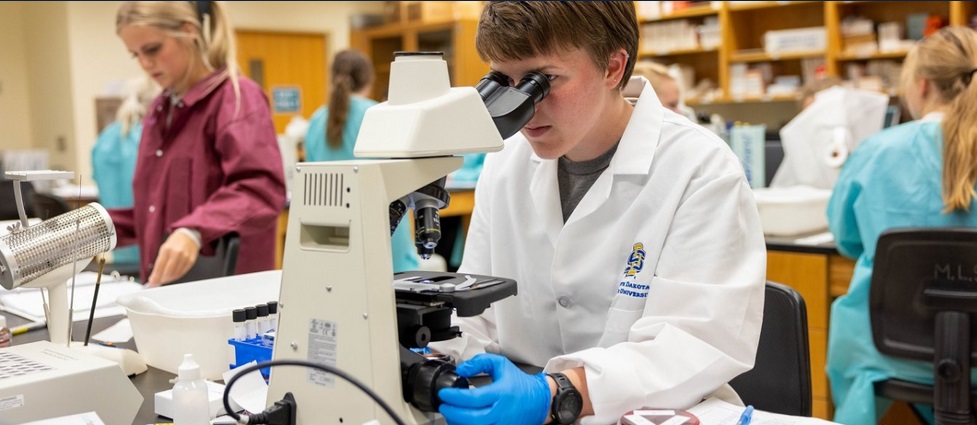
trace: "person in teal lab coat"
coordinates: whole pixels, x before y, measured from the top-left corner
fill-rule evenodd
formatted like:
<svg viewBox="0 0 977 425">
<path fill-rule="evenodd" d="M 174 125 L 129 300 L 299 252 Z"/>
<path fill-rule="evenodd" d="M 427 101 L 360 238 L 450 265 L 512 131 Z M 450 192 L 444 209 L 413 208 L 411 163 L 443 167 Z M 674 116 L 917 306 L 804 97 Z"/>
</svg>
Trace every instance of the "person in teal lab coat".
<svg viewBox="0 0 977 425">
<path fill-rule="evenodd" d="M 108 208 L 133 207 L 133 192 L 132 185 L 140 139 L 142 134 L 142 121 L 148 106 L 158 94 L 161 89 L 147 76 L 139 76 L 126 82 L 126 96 L 116 113 L 116 119 L 101 131 L 91 152 L 93 177 L 99 192 L 99 203 Z M 115 249 L 112 253 L 112 264 L 139 264 L 139 249 L 135 245 Z"/>
<path fill-rule="evenodd" d="M 463 226 L 462 218 L 458 216 L 441 217 L 441 222 L 442 237 L 434 251 L 446 259 L 447 271 L 455 272 L 461 264 L 463 257 L 466 230 Z M 461 168 L 449 174 L 446 186 L 450 189 L 469 189 L 473 190 L 481 173 L 486 153 L 462 154 L 463 164 Z"/>
<path fill-rule="evenodd" d="M 354 159 L 353 151 L 362 120 L 367 109 L 378 103 L 367 97 L 375 77 L 374 68 L 369 58 L 359 51 L 348 49 L 337 53 L 334 57 L 331 69 L 331 92 L 328 105 L 318 108 L 312 116 L 304 142 L 305 162 L 335 161 Z M 414 243 L 413 232 L 405 219 L 393 234 L 391 242 L 394 272 L 398 272 L 419 269 L 419 259 Z"/>
<path fill-rule="evenodd" d="M 914 120 L 879 132 L 859 144 L 843 167 L 827 208 L 828 222 L 839 252 L 857 261 L 848 292 L 833 303 L 829 333 L 827 370 L 836 411 L 834 421 L 845 424 L 875 424 L 892 403 L 874 397 L 873 383 L 892 378 L 927 384 L 933 384 L 933 368 L 930 362 L 894 359 L 881 355 L 874 346 L 869 315 L 870 284 L 877 239 L 884 230 L 899 227 L 977 227 L 977 205 L 975 201 L 975 177 L 977 173 L 977 110 L 977 82 L 973 81 L 977 68 L 977 32 L 961 26 L 944 28 L 922 40 L 907 54 L 902 71 L 903 99 Z M 933 414 L 931 407 L 922 409 L 925 416 Z"/>
</svg>

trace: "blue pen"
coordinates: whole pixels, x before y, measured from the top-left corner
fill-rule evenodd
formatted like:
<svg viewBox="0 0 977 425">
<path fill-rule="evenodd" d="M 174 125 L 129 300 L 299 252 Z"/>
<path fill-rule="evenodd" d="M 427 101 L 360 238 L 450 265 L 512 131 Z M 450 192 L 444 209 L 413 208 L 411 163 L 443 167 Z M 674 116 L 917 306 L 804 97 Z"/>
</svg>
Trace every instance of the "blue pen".
<svg viewBox="0 0 977 425">
<path fill-rule="evenodd" d="M 745 408 L 736 425 L 749 425 L 751 421 L 753 412 L 754 412 L 754 408 L 751 404 Z"/>
</svg>

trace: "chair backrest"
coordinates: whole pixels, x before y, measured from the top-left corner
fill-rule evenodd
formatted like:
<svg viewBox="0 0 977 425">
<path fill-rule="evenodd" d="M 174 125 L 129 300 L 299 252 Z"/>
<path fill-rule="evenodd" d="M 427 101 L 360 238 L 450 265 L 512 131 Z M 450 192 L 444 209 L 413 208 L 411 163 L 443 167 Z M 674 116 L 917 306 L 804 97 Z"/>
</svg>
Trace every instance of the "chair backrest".
<svg viewBox="0 0 977 425">
<path fill-rule="evenodd" d="M 876 384 L 876 394 L 889 398 L 917 402 L 924 400 L 933 404 L 936 424 L 969 423 L 972 401 L 970 373 L 972 363 L 977 361 L 977 326 L 971 326 L 977 309 L 977 228 L 894 228 L 883 232 L 878 239 L 869 296 L 869 310 L 874 344 L 881 354 L 898 358 L 925 361 L 934 363 L 934 386 L 915 384 L 895 378 Z"/>
<path fill-rule="evenodd" d="M 768 281 L 766 285 L 762 327 L 755 364 L 753 369 L 733 379 L 730 383 L 744 402 L 760 410 L 796 416 L 812 416 L 812 396 L 807 315 L 805 302 L 796 290 L 783 284 Z"/>
<path fill-rule="evenodd" d="M 19 219 L 19 214 L 16 206 L 14 186 L 15 181 L 0 178 L 0 220 L 15 220 Z M 29 217 L 35 217 L 31 202 L 35 192 L 32 183 L 26 181 L 21 183 L 21 191 L 24 203 L 25 214 Z"/>
<path fill-rule="evenodd" d="M 54 195 L 39 192 L 35 192 L 31 198 L 31 206 L 35 215 L 43 220 L 49 219 L 67 212 L 72 209 L 65 199 Z"/>
<path fill-rule="evenodd" d="M 180 283 L 234 275 L 239 248 L 239 236 L 233 232 L 217 240 L 213 256 L 199 256 L 196 262 L 184 276 L 173 283 Z"/>
</svg>

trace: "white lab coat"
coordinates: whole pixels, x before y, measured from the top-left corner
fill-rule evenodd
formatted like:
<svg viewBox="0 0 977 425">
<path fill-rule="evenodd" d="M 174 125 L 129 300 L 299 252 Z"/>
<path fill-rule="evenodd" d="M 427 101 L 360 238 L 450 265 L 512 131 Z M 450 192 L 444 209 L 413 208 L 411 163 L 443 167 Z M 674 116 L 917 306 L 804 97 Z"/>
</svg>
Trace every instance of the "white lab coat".
<svg viewBox="0 0 977 425">
<path fill-rule="evenodd" d="M 583 419 L 582 424 L 613 424 L 628 410 L 644 407 L 688 408 L 725 386 L 729 380 L 753 367 L 761 325 L 766 263 L 765 244 L 751 189 L 733 152 L 713 133 L 664 108 L 646 80 L 633 114 L 608 169 L 596 181 L 564 225 L 562 218 L 556 160 L 540 160 L 520 133 L 507 140 L 503 151 L 488 155 L 476 189 L 475 206 L 460 271 L 516 279 L 519 294 L 496 303 L 479 317 L 460 319 L 463 337 L 431 345 L 464 360 L 481 351 L 498 352 L 517 362 L 544 366 L 551 372 L 584 365 L 595 416 Z"/>
</svg>

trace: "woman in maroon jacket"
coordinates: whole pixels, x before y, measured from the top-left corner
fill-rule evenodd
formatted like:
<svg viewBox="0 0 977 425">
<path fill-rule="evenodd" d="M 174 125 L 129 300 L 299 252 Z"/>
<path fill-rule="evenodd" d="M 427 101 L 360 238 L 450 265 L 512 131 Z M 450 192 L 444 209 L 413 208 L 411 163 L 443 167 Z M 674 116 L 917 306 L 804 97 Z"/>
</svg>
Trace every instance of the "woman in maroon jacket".
<svg viewBox="0 0 977 425">
<path fill-rule="evenodd" d="M 240 75 L 235 62 L 234 35 L 219 2 L 125 2 L 117 12 L 117 33 L 138 63 L 164 90 L 151 106 L 145 119 L 133 184 L 134 208 L 110 211 L 118 236 L 119 245 L 138 244 L 141 252 L 140 273 L 142 280 L 150 286 L 166 285 L 185 275 L 201 254 L 210 255 L 214 241 L 230 233 L 239 234 L 240 244 L 236 274 L 274 269 L 276 219 L 285 207 L 285 187 L 280 153 L 266 95 L 256 83 Z"/>
</svg>

